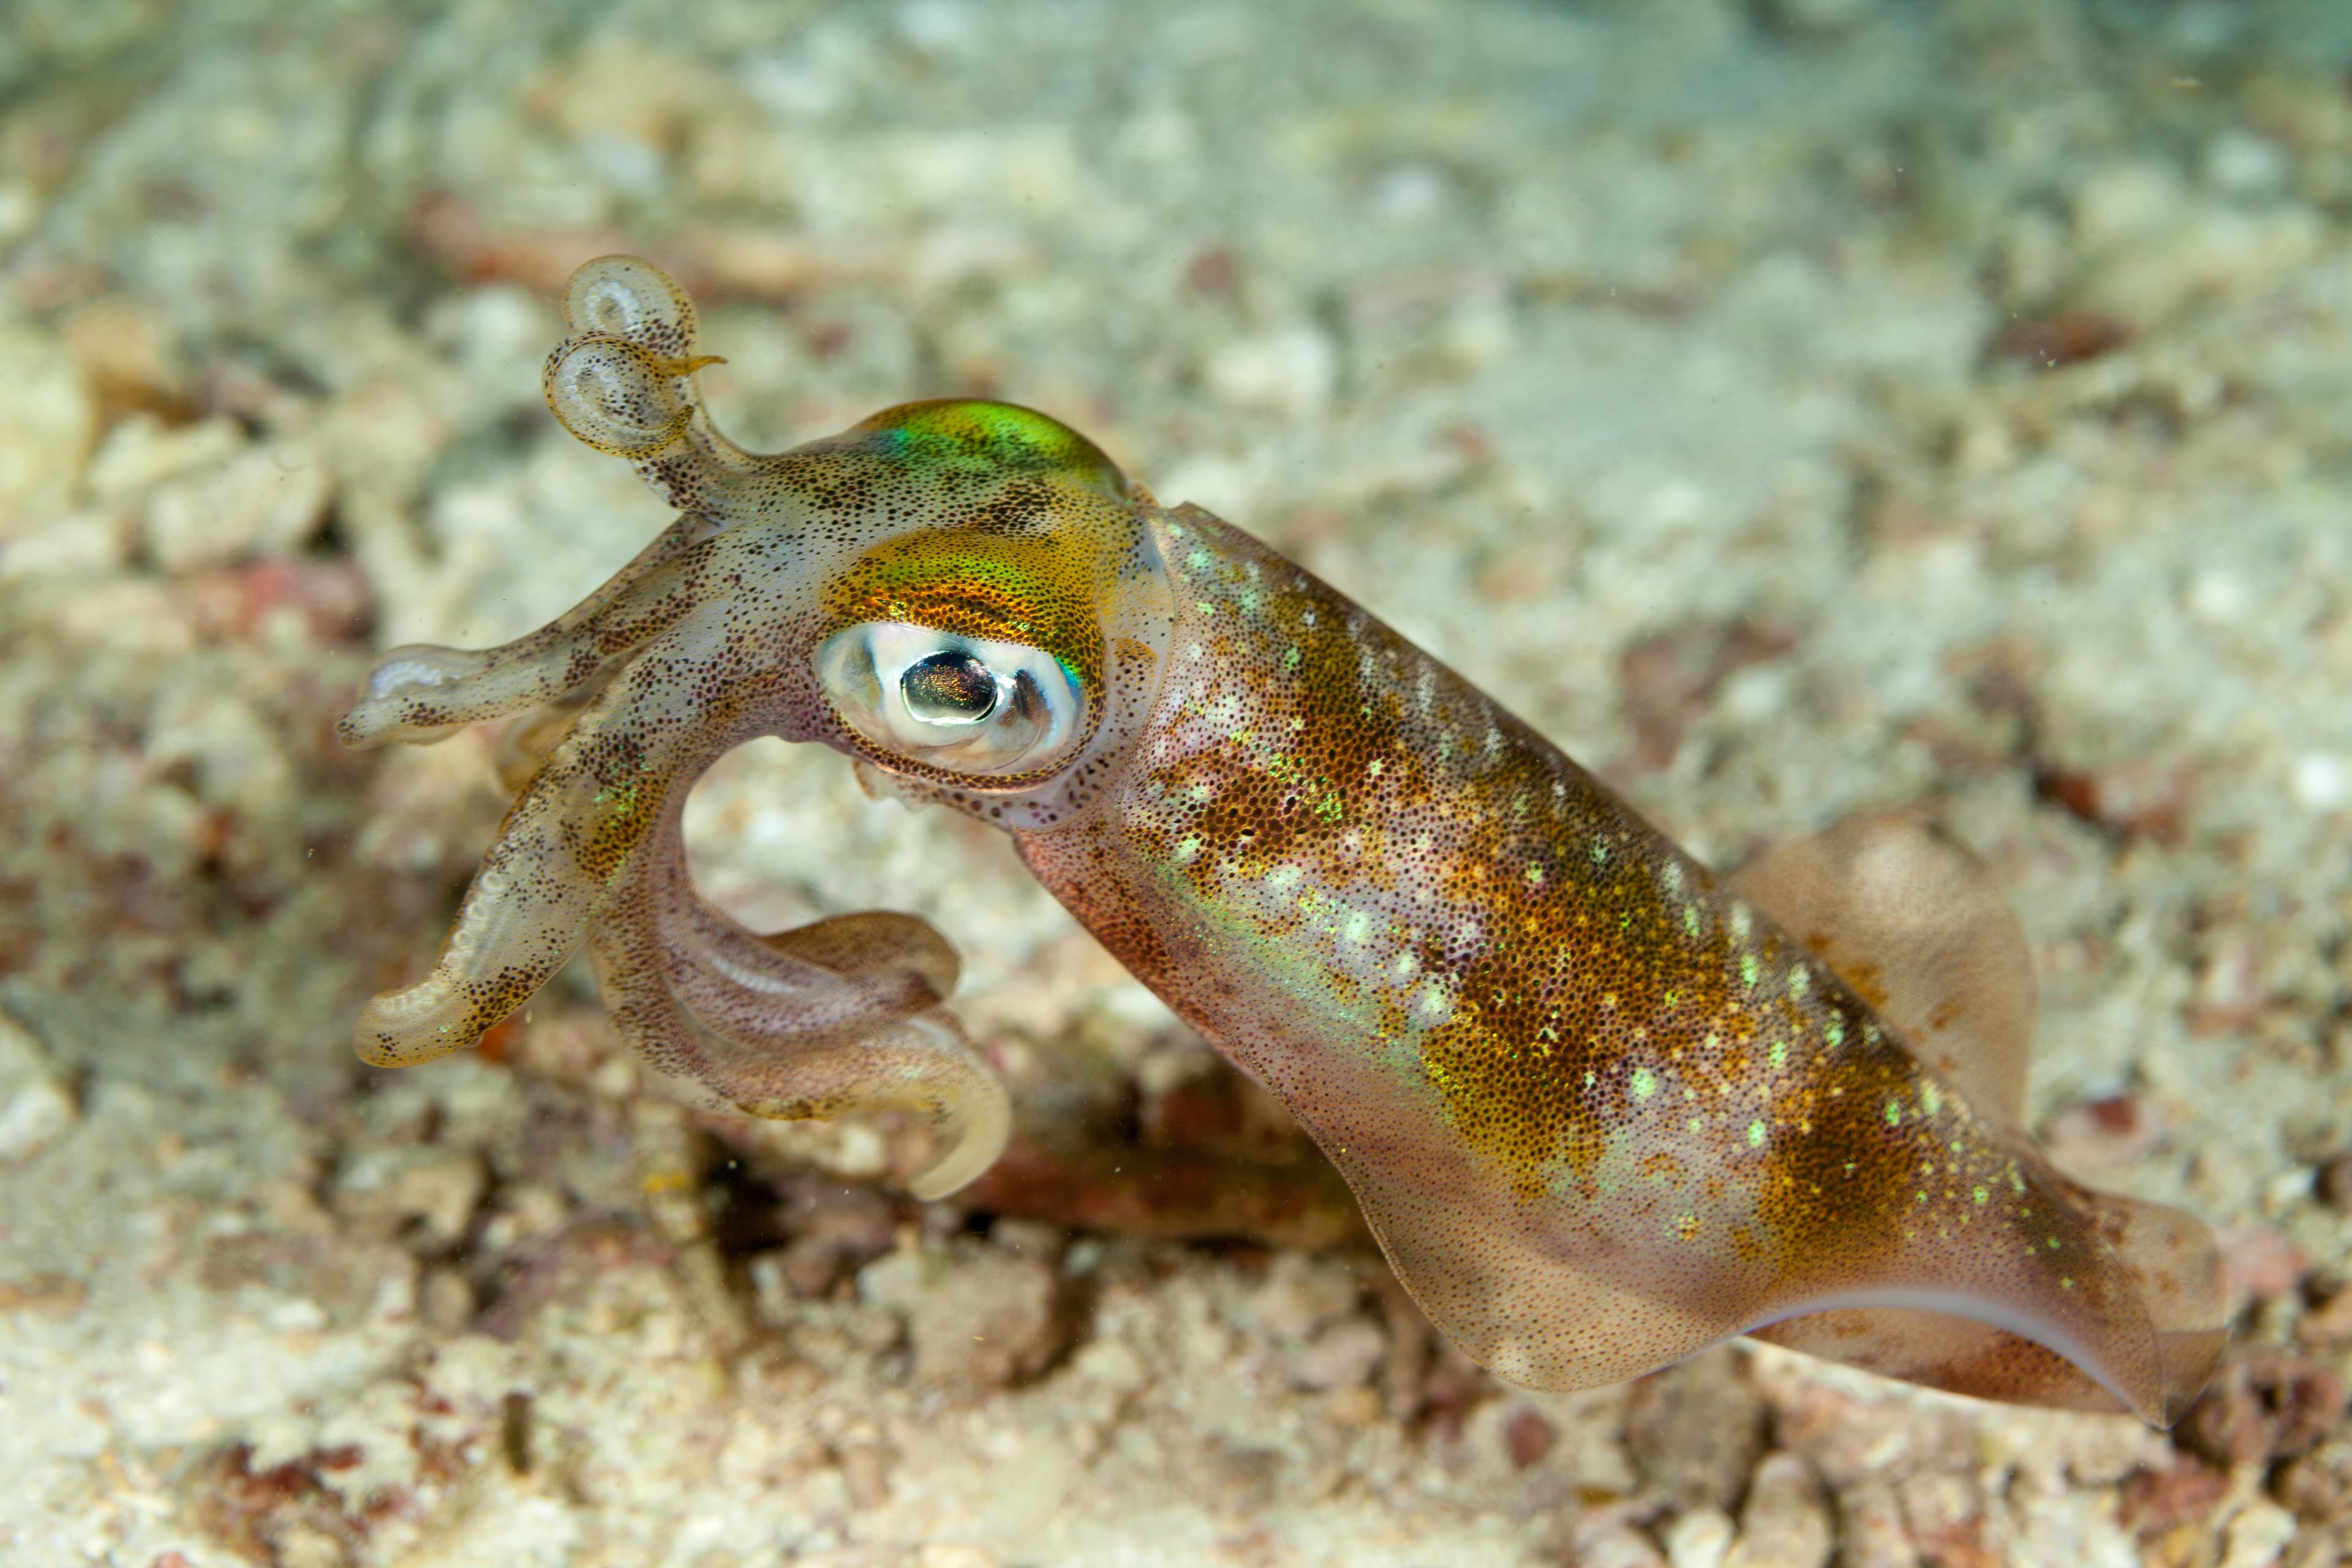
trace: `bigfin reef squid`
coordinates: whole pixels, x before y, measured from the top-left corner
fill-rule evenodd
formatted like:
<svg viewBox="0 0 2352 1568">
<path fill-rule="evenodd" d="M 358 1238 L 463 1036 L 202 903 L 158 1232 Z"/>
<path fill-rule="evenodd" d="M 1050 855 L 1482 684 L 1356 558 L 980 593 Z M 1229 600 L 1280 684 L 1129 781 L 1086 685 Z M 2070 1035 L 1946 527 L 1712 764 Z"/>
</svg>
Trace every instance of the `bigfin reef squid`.
<svg viewBox="0 0 2352 1568">
<path fill-rule="evenodd" d="M 2174 1420 L 2202 1388 L 2226 1336 L 2216 1251 L 2207 1227 L 2184 1211 L 2089 1190 L 2053 1168 L 2021 1124 L 2035 992 L 2029 948 L 1987 870 L 1916 815 L 1858 817 L 1721 877 L 1683 852 L 1591 773 L 1428 653 L 1261 542 L 1195 505 L 1163 506 L 1080 434 L 1031 409 L 969 399 L 908 403 L 785 453 L 751 454 L 718 432 L 701 402 L 694 308 L 652 263 L 608 256 L 573 276 L 543 390 L 572 435 L 628 462 L 679 515 L 643 552 L 574 609 L 517 642 L 478 652 L 415 645 L 383 654 L 339 732 L 363 748 L 515 714 L 529 773 L 427 975 L 366 1005 L 355 1038 L 367 1063 L 408 1067 L 472 1045 L 586 945 L 614 1026 L 668 1089 L 699 1107 L 785 1120 L 897 1110 L 931 1130 L 936 1158 L 908 1185 L 937 1198 L 982 1173 L 1008 1137 L 1008 1094 L 942 1005 L 957 976 L 953 948 L 919 918 L 869 911 L 759 935 L 703 900 L 688 875 L 680 818 L 688 786 L 722 752 L 759 735 L 828 745 L 880 772 L 899 794 L 1003 827 L 1033 873 L 1140 982 L 1291 1111 L 1345 1177 L 1403 1285 L 1461 1350 L 1517 1385 L 1570 1391 L 1634 1377 L 1741 1333 L 1964 1395 Z"/>
</svg>

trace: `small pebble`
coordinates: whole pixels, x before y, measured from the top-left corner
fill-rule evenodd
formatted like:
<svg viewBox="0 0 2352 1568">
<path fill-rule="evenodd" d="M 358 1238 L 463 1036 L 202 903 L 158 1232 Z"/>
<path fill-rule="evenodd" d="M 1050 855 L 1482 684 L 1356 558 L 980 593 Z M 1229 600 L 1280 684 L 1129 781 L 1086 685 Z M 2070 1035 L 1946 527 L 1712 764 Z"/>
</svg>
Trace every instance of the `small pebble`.
<svg viewBox="0 0 2352 1568">
<path fill-rule="evenodd" d="M 2306 1314 L 2297 1325 L 2297 1338 L 2303 1344 L 2316 1349 L 2326 1349 L 2352 1343 L 2352 1284 L 2339 1284 Z"/>
<path fill-rule="evenodd" d="M 2305 752 L 2294 761 L 2289 787 L 2297 804 L 2313 812 L 2335 811 L 2352 800 L 2352 763 L 2331 752 Z"/>
<path fill-rule="evenodd" d="M 62 1136 L 79 1118 L 79 1110 L 67 1086 L 54 1071 L 45 1048 L 31 1033 L 0 1014 L 0 1163 L 27 1159 Z"/>
<path fill-rule="evenodd" d="M 2294 1542 L 2298 1526 L 2293 1513 L 2273 1503 L 2257 1500 L 2240 1510 L 2231 1521 L 2220 1568 L 2268 1568 L 2280 1562 L 2283 1552 Z"/>
<path fill-rule="evenodd" d="M 171 573 L 230 563 L 253 554 L 284 554 L 301 545 L 324 520 L 335 482 L 323 449 L 310 442 L 288 442 L 245 451 L 215 467 L 157 486 L 145 506 L 144 537 L 156 563 Z"/>
<path fill-rule="evenodd" d="M 1055 1268 L 1039 1259 L 1013 1255 L 994 1247 L 957 1248 L 951 1266 L 946 1258 L 911 1248 L 899 1250 L 866 1267 L 858 1276 L 859 1293 L 866 1302 L 889 1309 L 904 1317 L 913 1350 L 912 1373 L 916 1384 L 965 1393 L 1001 1388 L 1038 1374 L 1061 1352 L 1066 1329 L 1059 1312 L 1059 1280 Z"/>
<path fill-rule="evenodd" d="M 2352 1435 L 2330 1438 L 2282 1468 L 2274 1489 L 2276 1497 L 2301 1517 L 2315 1523 L 2352 1521 Z"/>
<path fill-rule="evenodd" d="M 1723 1568 L 1736 1533 L 1731 1520 L 1717 1510 L 1700 1508 L 1680 1515 L 1667 1524 L 1661 1533 L 1670 1568 Z"/>
<path fill-rule="evenodd" d="M 1365 1384 L 1385 1356 L 1387 1338 L 1379 1326 L 1361 1317 L 1352 1317 L 1328 1326 L 1290 1361 L 1290 1376 L 1295 1384 L 1312 1391 L 1354 1387 Z"/>
<path fill-rule="evenodd" d="M 869 1429 L 846 1438 L 839 1447 L 838 1457 L 845 1488 L 854 1505 L 861 1510 L 871 1510 L 887 1505 L 890 1496 L 890 1479 L 896 1458 L 880 1436 Z"/>
<path fill-rule="evenodd" d="M 464 1234 L 488 1187 L 488 1173 L 479 1156 L 468 1151 L 437 1154 L 407 1165 L 393 1182 L 388 1197 L 397 1212 L 420 1221 L 426 1241 L 436 1246 L 453 1243 Z"/>
<path fill-rule="evenodd" d="M 2311 1259 L 2279 1231 L 2267 1226 L 2225 1229 L 2218 1237 L 2225 1292 L 2231 1304 L 2267 1300 L 2285 1294 L 2297 1287 Z"/>
<path fill-rule="evenodd" d="M 1648 1479 L 1685 1504 L 1726 1510 L 1738 1502 L 1764 1448 L 1765 1404 L 1745 1375 L 1738 1352 L 1727 1347 L 1708 1352 L 1638 1382 L 1626 1417 L 1626 1445 Z"/>
<path fill-rule="evenodd" d="M 2343 1376 L 2319 1362 L 2260 1350 L 2244 1352 L 2225 1363 L 2203 1397 L 2189 1412 L 2179 1428 L 2179 1441 L 2217 1464 L 2228 1466 L 2263 1463 L 2301 1454 L 2319 1441 L 2346 1413 L 2348 1388 Z"/>
<path fill-rule="evenodd" d="M 440 1333 L 452 1334 L 462 1331 L 470 1324 L 476 1310 L 476 1294 L 465 1276 L 453 1268 L 436 1268 L 426 1271 L 419 1286 L 419 1314 L 427 1325 Z"/>
<path fill-rule="evenodd" d="M 1513 1412 L 1502 1427 L 1507 1455 L 1515 1469 L 1525 1469 L 1541 1461 L 1550 1451 L 1558 1438 L 1558 1430 L 1551 1422 L 1534 1410 L 1523 1407 Z"/>
<path fill-rule="evenodd" d="M 2330 1207 L 2341 1212 L 2352 1212 L 2352 1153 L 2340 1153 L 2326 1159 L 2317 1168 L 2313 1184 L 2315 1194 Z"/>
<path fill-rule="evenodd" d="M 1568 1560 L 1580 1568 L 1667 1568 L 1668 1560 L 1647 1537 L 1628 1525 L 1613 1523 L 1588 1531 L 1574 1534 L 1572 1552 Z"/>
<path fill-rule="evenodd" d="M 938 1542 L 922 1546 L 914 1556 L 914 1568 L 999 1568 L 1000 1559 L 993 1553 L 979 1546 Z"/>
<path fill-rule="evenodd" d="M 1361 1290 L 1356 1277 L 1344 1268 L 1303 1254 L 1277 1253 L 1249 1304 L 1250 1315 L 1259 1331 L 1280 1339 L 1307 1339 L 1324 1324 L 1353 1311 Z"/>
<path fill-rule="evenodd" d="M 2157 1540 L 2181 1525 L 2207 1517 L 2229 1492 L 2229 1481 L 2225 1472 L 2185 1453 L 2162 1470 L 2140 1470 L 2125 1479 L 2119 1491 L 2118 1521 L 2143 1542 Z"/>
<path fill-rule="evenodd" d="M 1313 327 L 1302 325 L 1265 336 L 1231 342 L 1212 356 L 1203 372 L 1208 387 L 1220 400 L 1244 410 L 1304 420 L 1320 413 L 1328 404 L 1336 384 L 1339 367 L 1338 352 L 1328 336 Z"/>
<path fill-rule="evenodd" d="M 1769 1455 L 1754 1472 L 1741 1512 L 1739 1537 L 1726 1558 L 1726 1568 L 1822 1568 L 1830 1560 L 1835 1535 L 1816 1479 L 1802 1460 L 1788 1453 Z"/>
</svg>

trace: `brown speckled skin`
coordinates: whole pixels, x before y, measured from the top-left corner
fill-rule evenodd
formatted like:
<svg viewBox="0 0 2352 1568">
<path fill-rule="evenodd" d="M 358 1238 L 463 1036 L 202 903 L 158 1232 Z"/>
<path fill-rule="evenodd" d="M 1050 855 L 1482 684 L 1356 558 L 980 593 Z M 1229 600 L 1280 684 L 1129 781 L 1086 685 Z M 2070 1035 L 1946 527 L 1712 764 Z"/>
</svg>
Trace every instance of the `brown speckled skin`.
<svg viewBox="0 0 2352 1568">
<path fill-rule="evenodd" d="M 686 785 L 719 752 L 756 732 L 833 743 L 894 774 L 903 791 L 1006 826 L 1038 878 L 1146 984 L 1296 1113 L 1347 1177 L 1406 1285 L 1454 1340 L 1511 1381 L 1557 1390 L 1632 1377 L 1743 1331 L 1949 1390 L 2172 1419 L 2204 1382 L 2222 1337 L 2210 1237 L 2189 1215 L 2090 1193 L 2053 1172 L 2014 1124 L 2032 991 L 2021 944 L 1965 858 L 1906 820 L 1852 824 L 1726 888 L 1547 742 L 1370 615 L 1247 535 L 1195 508 L 1162 509 L 1075 435 L 1027 411 L 979 404 L 909 405 L 797 452 L 753 458 L 710 430 L 692 390 L 692 311 L 646 264 L 607 259 L 573 283 L 574 336 L 550 363 L 551 398 L 577 434 L 629 457 L 687 515 L 592 604 L 507 651 L 396 650 L 348 728 L 364 744 L 549 700 L 617 666 L 520 799 L 432 978 L 373 1004 L 360 1033 L 370 1059 L 410 1062 L 469 1041 L 588 939 L 616 1020 L 663 1073 L 705 1101 L 786 1117 L 895 1103 L 922 1110 L 951 1145 L 927 1190 L 966 1180 L 1002 1142 L 1002 1094 L 937 1010 L 953 968 L 921 922 L 888 916 L 856 942 L 751 936 L 701 903 L 684 876 L 677 818 Z M 811 666 L 826 637 L 879 621 L 1045 651 L 1085 693 L 1076 740 L 1035 766 L 971 777 L 950 751 L 910 756 L 874 739 L 875 687 L 829 689 Z M 1952 954 L 1900 935 L 1943 908 L 1982 916 Z M 1863 879 L 1893 867 L 1895 894 L 1864 914 Z M 1804 922 L 1804 943 L 1773 923 L 1772 908 Z"/>
<path fill-rule="evenodd" d="M 2095 1200 L 1921 1064 L 1853 989 L 1531 730 L 1325 584 L 1205 512 L 1160 514 L 1181 586 L 1173 657 L 1139 756 L 1099 810 L 1019 841 L 1024 860 L 1121 960 L 1299 1116 L 1347 1176 L 1403 1278 L 1448 1335 L 1506 1377 L 1536 1387 L 1580 1387 L 1641 1373 L 1738 1331 L 1829 1306 L 1958 1310 L 2053 1341 L 2094 1365 L 2105 1393 L 2064 1358 L 1929 1318 L 1845 1311 L 1777 1338 L 1958 1391 L 2112 1409 L 2112 1393 L 2161 1419 L 2195 1391 L 2218 1344 L 2202 1227 L 2187 1216 Z M 2160 1336 L 2143 1275 L 2098 1234 L 2123 1213 L 2159 1225 L 2200 1325 Z"/>
</svg>

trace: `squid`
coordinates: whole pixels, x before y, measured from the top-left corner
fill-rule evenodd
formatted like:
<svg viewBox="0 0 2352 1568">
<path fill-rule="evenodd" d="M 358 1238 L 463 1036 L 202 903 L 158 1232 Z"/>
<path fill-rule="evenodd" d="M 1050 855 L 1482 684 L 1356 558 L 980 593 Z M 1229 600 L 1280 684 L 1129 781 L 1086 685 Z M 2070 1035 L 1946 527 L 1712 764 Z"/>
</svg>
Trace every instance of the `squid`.
<svg viewBox="0 0 2352 1568">
<path fill-rule="evenodd" d="M 678 515 L 638 556 L 571 612 L 519 641 L 480 652 L 417 645 L 383 654 L 340 731 L 353 747 L 422 741 L 509 714 L 522 784 L 427 975 L 366 1005 L 355 1038 L 366 1062 L 407 1067 L 470 1046 L 585 946 L 614 1026 L 668 1090 L 700 1107 L 784 1121 L 897 1110 L 933 1134 L 914 1194 L 940 1197 L 985 1171 L 1008 1137 L 1008 1094 L 943 1005 L 958 972 L 952 946 L 919 918 L 871 911 L 756 934 L 697 895 L 679 826 L 688 786 L 723 752 L 759 735 L 833 746 L 907 800 L 958 811 L 1009 831 L 1027 868 L 1142 984 L 1292 1112 L 1347 1180 L 1401 1281 L 1457 1346 L 1511 1384 L 1567 1391 L 1632 1378 L 1742 1334 L 1953 1394 L 2173 1421 L 2197 1395 L 2221 1352 L 2227 1321 L 2212 1237 L 2189 1213 L 2085 1188 L 2052 1167 L 2021 1124 L 2035 999 L 2030 951 L 1990 873 L 1917 814 L 1855 817 L 1723 877 L 1691 858 L 1544 737 L 1334 588 L 1199 506 L 1164 506 L 1082 435 L 1037 411 L 983 400 L 911 402 L 785 453 L 753 455 L 720 435 L 702 404 L 694 307 L 651 262 L 608 256 L 573 276 L 543 391 L 574 437 L 628 463 Z"/>
</svg>

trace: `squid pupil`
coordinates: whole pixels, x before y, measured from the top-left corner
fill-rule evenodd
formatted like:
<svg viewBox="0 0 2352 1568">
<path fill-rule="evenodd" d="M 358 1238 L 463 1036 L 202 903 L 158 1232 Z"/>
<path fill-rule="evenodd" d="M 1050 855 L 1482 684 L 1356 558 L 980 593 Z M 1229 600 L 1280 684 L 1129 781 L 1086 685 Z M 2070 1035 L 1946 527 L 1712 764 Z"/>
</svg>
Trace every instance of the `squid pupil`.
<svg viewBox="0 0 2352 1568">
<path fill-rule="evenodd" d="M 936 723 L 971 724 L 987 719 L 998 704 L 998 686 L 988 667 L 967 654 L 943 649 L 909 664 L 900 676 L 900 689 L 908 712 L 918 720 Z"/>
</svg>

